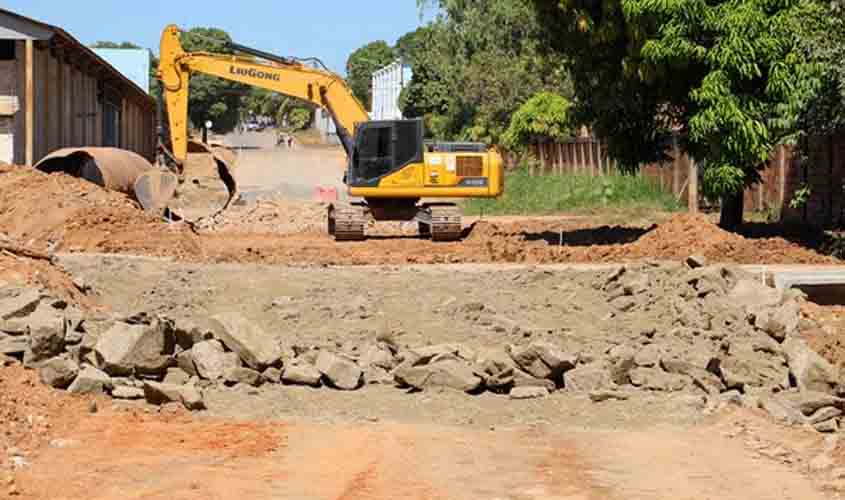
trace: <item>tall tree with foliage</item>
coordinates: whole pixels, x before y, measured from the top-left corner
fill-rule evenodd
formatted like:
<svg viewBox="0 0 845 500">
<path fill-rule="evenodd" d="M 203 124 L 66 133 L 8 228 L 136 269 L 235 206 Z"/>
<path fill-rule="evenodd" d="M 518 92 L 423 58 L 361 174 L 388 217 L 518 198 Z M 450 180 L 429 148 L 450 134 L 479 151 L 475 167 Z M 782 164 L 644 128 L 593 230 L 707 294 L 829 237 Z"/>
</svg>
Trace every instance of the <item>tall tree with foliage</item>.
<svg viewBox="0 0 845 500">
<path fill-rule="evenodd" d="M 229 132 L 237 125 L 242 96 L 247 93 L 247 87 L 242 84 L 203 74 L 193 74 L 190 83 L 189 110 L 189 118 L 195 127 L 202 127 L 207 120 L 211 120 L 214 124 L 214 129 L 219 132 Z M 181 34 L 181 41 L 185 50 L 189 52 L 207 51 L 217 54 L 232 54 L 229 44 L 231 39 L 228 33 L 220 29 L 197 27 Z"/>
<path fill-rule="evenodd" d="M 569 96 L 567 75 L 560 59 L 545 57 L 541 50 L 541 27 L 535 17 L 530 0 L 437 0 L 418 2 L 421 8 L 434 7 L 438 13 L 437 20 L 415 33 L 409 62 L 415 76 L 402 98 L 403 111 L 408 115 L 425 116 L 435 136 L 446 139 L 461 138 L 496 143 L 500 141 L 513 113 L 532 96 L 543 89 Z"/>
<path fill-rule="evenodd" d="M 354 95 L 367 109 L 371 109 L 372 103 L 372 73 L 381 68 L 388 65 L 394 61 L 396 56 L 392 47 L 384 41 L 374 41 L 354 51 L 349 57 L 346 64 L 347 81 Z"/>
<path fill-rule="evenodd" d="M 742 221 L 742 189 L 760 180 L 758 173 L 777 144 L 795 135 L 800 111 L 821 86 L 821 65 L 807 58 L 801 42 L 808 32 L 824 25 L 825 8 L 812 0 L 626 0 L 550 2 L 546 0 L 532 0 L 550 51 L 570 63 L 576 94 L 576 117 L 607 140 L 610 151 L 626 168 L 635 169 L 639 164 L 664 159 L 673 130 L 682 132 L 681 147 L 699 161 L 703 174 L 703 191 L 707 197 L 722 199 L 722 226 L 732 230 Z"/>
<path fill-rule="evenodd" d="M 534 96 L 524 104 L 512 115 L 509 127 L 503 135 L 503 144 L 510 149 L 516 151 L 523 151 L 530 145 L 556 141 L 561 141 L 571 137 L 574 129 L 570 111 L 572 104 L 562 96 L 545 91 Z"/>
<path fill-rule="evenodd" d="M 845 0 L 834 0 L 827 4 L 830 14 L 826 19 L 823 29 L 814 30 L 804 41 L 807 52 L 811 59 L 821 64 L 824 69 L 822 88 L 814 98 L 808 102 L 802 113 L 800 122 L 802 129 L 811 134 L 827 134 L 845 128 Z"/>
</svg>

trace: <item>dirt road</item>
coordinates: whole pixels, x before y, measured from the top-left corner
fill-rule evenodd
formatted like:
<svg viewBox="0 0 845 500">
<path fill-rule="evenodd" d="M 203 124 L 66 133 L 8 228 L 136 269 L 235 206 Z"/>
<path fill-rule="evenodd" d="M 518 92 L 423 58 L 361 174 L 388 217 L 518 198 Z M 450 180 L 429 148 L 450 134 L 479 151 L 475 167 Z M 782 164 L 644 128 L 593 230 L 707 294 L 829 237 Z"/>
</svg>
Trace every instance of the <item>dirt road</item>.
<svg viewBox="0 0 845 500">
<path fill-rule="evenodd" d="M 17 477 L 24 498 L 48 498 L 56 500 L 159 499 L 295 499 L 299 500 L 494 499 L 532 500 L 633 499 L 665 500 L 716 498 L 720 499 L 805 500 L 825 498 L 811 479 L 783 461 L 800 460 L 800 454 L 819 447 L 817 441 L 794 431 L 775 429 L 749 414 L 731 414 L 694 428 L 664 427 L 625 432 L 523 427 L 489 430 L 447 426 L 392 423 L 318 425 L 271 421 L 253 422 L 149 416 L 111 410 L 81 418 L 77 428 L 62 439 L 63 447 L 52 447 L 39 456 L 34 467 Z M 793 452 L 774 459 L 765 438 L 774 431 Z"/>
</svg>

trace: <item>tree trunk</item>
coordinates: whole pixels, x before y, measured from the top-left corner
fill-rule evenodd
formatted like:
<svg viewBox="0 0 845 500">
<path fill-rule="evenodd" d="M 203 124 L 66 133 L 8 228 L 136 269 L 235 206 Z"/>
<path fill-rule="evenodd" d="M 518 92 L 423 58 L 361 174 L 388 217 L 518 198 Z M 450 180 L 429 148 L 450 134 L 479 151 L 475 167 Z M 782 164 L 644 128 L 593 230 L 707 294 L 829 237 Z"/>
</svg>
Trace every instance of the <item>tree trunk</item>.
<svg viewBox="0 0 845 500">
<path fill-rule="evenodd" d="M 720 218 L 720 227 L 729 231 L 735 231 L 742 224 L 744 209 L 744 192 L 740 191 L 726 196 L 722 199 L 722 204 Z"/>
</svg>

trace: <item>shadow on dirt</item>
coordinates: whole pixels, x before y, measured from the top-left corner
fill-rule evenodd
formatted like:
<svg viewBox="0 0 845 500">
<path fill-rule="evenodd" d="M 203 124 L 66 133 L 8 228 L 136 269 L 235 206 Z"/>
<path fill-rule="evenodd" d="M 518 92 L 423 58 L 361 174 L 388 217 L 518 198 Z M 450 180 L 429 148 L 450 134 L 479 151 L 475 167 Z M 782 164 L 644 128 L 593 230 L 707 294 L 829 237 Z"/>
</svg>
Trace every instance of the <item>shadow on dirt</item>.
<svg viewBox="0 0 845 500">
<path fill-rule="evenodd" d="M 557 231 L 527 232 L 523 233 L 527 242 L 544 241 L 551 246 L 583 246 L 628 244 L 634 242 L 658 226 L 653 226 L 646 228 L 615 226 L 600 226 L 602 227 Z"/>
</svg>

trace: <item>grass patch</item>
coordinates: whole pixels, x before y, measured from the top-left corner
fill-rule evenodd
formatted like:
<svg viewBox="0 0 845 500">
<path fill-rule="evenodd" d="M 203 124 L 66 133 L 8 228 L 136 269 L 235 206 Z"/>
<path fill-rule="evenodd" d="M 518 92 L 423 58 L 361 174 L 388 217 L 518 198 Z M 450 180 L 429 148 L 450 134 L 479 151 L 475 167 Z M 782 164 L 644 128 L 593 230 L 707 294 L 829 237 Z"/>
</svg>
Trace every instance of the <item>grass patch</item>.
<svg viewBox="0 0 845 500">
<path fill-rule="evenodd" d="M 659 184 L 651 179 L 638 175 L 623 175 L 619 174 L 597 177 L 579 174 L 555 175 L 529 175 L 527 168 L 520 168 L 505 175 L 505 193 L 498 199 L 474 199 L 466 200 L 464 207 L 466 213 L 471 214 L 502 215 L 547 215 L 564 212 L 589 212 L 602 209 L 616 209 L 633 210 L 676 211 L 681 207 L 672 194 L 663 190 Z"/>
</svg>

